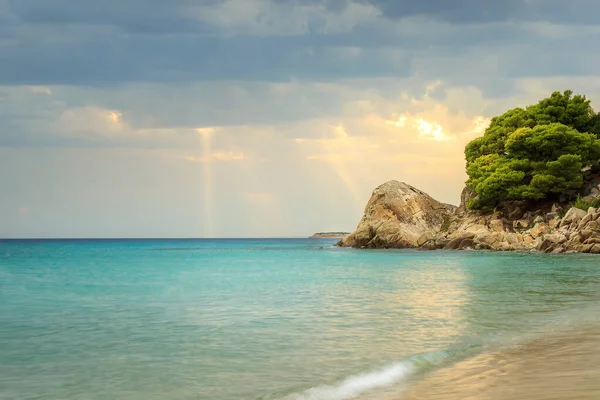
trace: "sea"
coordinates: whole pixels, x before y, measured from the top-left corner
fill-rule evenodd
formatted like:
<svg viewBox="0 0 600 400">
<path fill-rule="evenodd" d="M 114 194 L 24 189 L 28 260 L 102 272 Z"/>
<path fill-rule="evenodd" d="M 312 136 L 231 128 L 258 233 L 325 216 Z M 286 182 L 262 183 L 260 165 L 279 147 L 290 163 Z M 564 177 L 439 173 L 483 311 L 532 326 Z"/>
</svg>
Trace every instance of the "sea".
<svg viewBox="0 0 600 400">
<path fill-rule="evenodd" d="M 337 248 L 334 239 L 286 239 L 116 240 L 0 240 L 0 399 L 105 400 L 169 400 L 176 399 L 239 400 L 442 399 L 446 400 L 487 399 L 600 399 L 600 256 L 580 254 L 557 255 L 462 251 L 360 250 Z"/>
</svg>

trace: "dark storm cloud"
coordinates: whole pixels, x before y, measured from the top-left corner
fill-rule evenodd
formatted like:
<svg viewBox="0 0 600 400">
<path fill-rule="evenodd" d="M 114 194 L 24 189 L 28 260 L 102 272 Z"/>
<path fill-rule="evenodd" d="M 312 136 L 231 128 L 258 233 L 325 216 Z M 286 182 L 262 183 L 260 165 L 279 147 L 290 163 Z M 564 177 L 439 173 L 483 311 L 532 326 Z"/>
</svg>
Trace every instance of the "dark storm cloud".
<svg viewBox="0 0 600 400">
<path fill-rule="evenodd" d="M 8 0 L 11 14 L 20 21 L 30 24 L 55 24 L 59 25 L 73 24 L 110 25 L 131 32 L 156 33 L 204 30 L 204 25 L 185 14 L 186 8 L 199 3 L 208 6 L 215 4 L 219 0 L 202 0 L 201 2 L 189 0 L 92 0 Z"/>
<path fill-rule="evenodd" d="M 524 1 L 520 0 L 504 0 L 500 1 L 478 0 L 430 0 L 426 1 L 404 0 L 370 0 L 369 2 L 379 8 L 386 17 L 395 18 L 403 18 L 415 16 L 432 17 L 438 19 L 456 22 L 484 22 L 504 20 L 515 15 L 517 10 L 523 5 Z"/>
<path fill-rule="evenodd" d="M 223 80 L 285 81 L 291 79 L 324 80 L 369 77 L 401 77 L 424 71 L 435 78 L 452 79 L 461 77 L 463 67 L 451 69 L 440 62 L 415 69 L 421 59 L 450 57 L 459 58 L 468 66 L 471 55 L 478 52 L 500 57 L 496 74 L 513 76 L 552 75 L 581 73 L 591 68 L 578 61 L 600 50 L 598 32 L 570 34 L 565 37 L 535 33 L 530 21 L 577 22 L 593 21 L 600 12 L 600 0 L 576 0 L 566 3 L 550 0 L 456 0 L 407 1 L 403 0 L 260 0 L 239 1 L 234 8 L 226 8 L 226 0 L 0 0 L 0 85 L 41 84 L 104 85 L 125 82 L 181 82 Z M 380 10 L 381 15 L 363 15 L 365 10 L 350 12 L 356 4 L 373 6 Z M 254 14 L 235 10 L 243 5 L 260 10 Z M 571 54 L 569 61 L 555 59 L 563 50 Z M 419 16 L 426 19 L 418 23 L 405 18 Z M 313 6 L 306 15 L 298 11 L 305 6 Z M 331 22 L 344 28 L 330 32 Z M 469 70 L 469 74 L 486 75 L 486 71 Z M 512 46 L 521 46 L 514 52 L 506 51 Z"/>
<path fill-rule="evenodd" d="M 10 14 L 22 22 L 50 24 L 90 24 L 114 26 L 130 32 L 158 33 L 171 32 L 210 32 L 211 30 L 200 17 L 212 8 L 224 4 L 225 0 L 101 0 L 0 0 L 6 2 Z M 457 23 L 480 23 L 511 20 L 538 21 L 597 24 L 600 11 L 600 3 L 596 0 L 574 0 L 567 2 L 555 0 L 355 0 L 356 3 L 369 4 L 381 10 L 383 16 L 392 19 L 399 19 L 418 16 Z M 273 4 L 287 7 L 290 12 L 294 12 L 295 8 L 304 5 L 317 5 L 323 10 L 341 12 L 349 6 L 351 0 L 272 0 Z"/>
<path fill-rule="evenodd" d="M 565 23 L 582 23 L 599 24 L 600 2 L 596 0 L 573 0 L 568 2 L 559 0 L 429 0 L 425 1 L 411 0 L 365 0 L 379 8 L 386 17 L 398 19 L 414 16 L 429 17 L 441 20 L 459 23 L 480 23 L 511 20 L 560 22 Z"/>
<path fill-rule="evenodd" d="M 386 75 L 407 76 L 410 66 L 410 59 L 388 63 L 385 53 L 368 58 L 358 58 L 350 62 L 342 57 L 330 53 L 327 47 L 311 44 L 295 38 L 271 38 L 239 37 L 230 39 L 214 38 L 159 36 L 118 36 L 114 38 L 96 37 L 84 41 L 62 42 L 36 42 L 23 46 L 16 44 L 5 46 L 0 54 L 0 84 L 91 84 L 130 81 L 172 81 L 176 82 L 202 80 L 288 80 L 292 78 L 341 78 L 368 75 Z"/>
</svg>

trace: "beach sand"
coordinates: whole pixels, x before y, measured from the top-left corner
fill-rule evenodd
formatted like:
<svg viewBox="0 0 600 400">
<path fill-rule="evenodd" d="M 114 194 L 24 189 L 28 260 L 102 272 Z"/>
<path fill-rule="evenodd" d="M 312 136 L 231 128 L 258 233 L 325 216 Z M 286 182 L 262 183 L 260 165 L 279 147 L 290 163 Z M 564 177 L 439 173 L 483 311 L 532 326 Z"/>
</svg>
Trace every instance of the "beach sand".
<svg viewBox="0 0 600 400">
<path fill-rule="evenodd" d="M 499 352 L 485 353 L 437 371 L 425 376 L 408 386 L 404 391 L 384 396 L 386 400 L 514 400 L 522 399 L 531 400 L 600 400 L 600 327 L 590 326 L 531 341 Z"/>
</svg>

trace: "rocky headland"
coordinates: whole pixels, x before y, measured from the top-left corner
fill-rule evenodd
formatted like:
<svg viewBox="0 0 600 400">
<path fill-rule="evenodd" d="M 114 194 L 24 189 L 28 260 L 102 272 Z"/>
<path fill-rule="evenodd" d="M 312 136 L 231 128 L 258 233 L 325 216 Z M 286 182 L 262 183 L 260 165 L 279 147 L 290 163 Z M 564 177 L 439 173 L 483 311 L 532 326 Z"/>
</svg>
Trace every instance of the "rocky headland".
<svg viewBox="0 0 600 400">
<path fill-rule="evenodd" d="M 364 214 L 355 231 L 341 240 L 338 246 L 361 248 L 413 248 L 425 250 L 445 249 L 450 250 L 488 250 L 556 253 L 591 253 L 600 254 L 600 210 L 592 207 L 586 210 L 574 207 L 566 202 L 532 204 L 525 201 L 511 201 L 502 203 L 493 212 L 485 213 L 466 209 L 467 201 L 474 196 L 467 187 L 463 190 L 459 207 L 438 202 L 427 194 L 403 182 L 390 181 L 376 188 L 366 206 Z M 600 185 L 587 188 L 585 197 L 589 200 L 600 197 Z"/>
<path fill-rule="evenodd" d="M 314 238 L 343 238 L 350 234 L 349 232 L 319 232 L 310 236 L 309 238 L 313 239 Z"/>
</svg>

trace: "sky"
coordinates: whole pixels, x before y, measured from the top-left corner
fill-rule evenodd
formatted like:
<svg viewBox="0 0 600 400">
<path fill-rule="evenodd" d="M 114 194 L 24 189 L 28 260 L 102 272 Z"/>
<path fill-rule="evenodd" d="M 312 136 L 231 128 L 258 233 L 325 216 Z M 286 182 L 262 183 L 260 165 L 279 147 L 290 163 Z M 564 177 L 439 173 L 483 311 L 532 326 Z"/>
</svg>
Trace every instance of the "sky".
<svg viewBox="0 0 600 400">
<path fill-rule="evenodd" d="M 319 231 L 353 231 L 374 188 L 393 178 L 419 188 L 439 200 L 457 205 L 465 179 L 463 149 L 468 141 L 482 134 L 491 117 L 508 109 L 533 103 L 557 90 L 571 89 L 586 96 L 600 109 L 600 1 L 589 0 L 222 0 L 0 0 L 0 238 L 94 237 L 303 237 Z"/>
</svg>

